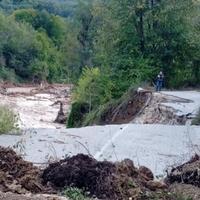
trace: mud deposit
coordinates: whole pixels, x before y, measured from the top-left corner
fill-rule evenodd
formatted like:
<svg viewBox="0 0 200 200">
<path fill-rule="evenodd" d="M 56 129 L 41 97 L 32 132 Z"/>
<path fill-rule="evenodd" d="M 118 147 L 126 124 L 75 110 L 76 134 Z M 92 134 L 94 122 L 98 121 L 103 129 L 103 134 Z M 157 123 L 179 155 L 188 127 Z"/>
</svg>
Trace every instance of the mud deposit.
<svg viewBox="0 0 200 200">
<path fill-rule="evenodd" d="M 4 192 L 9 192 L 7 191 L 18 193 L 20 194 L 28 192 L 38 193 L 39 192 L 44 192 L 45 190 L 41 184 L 40 174 L 40 170 L 36 167 L 33 166 L 33 164 L 25 161 L 12 150 L 8 148 L 4 148 L 0 147 L 0 190 Z"/>
<path fill-rule="evenodd" d="M 142 166 L 138 168 L 134 166 L 134 162 L 129 159 L 124 159 L 123 161 L 119 162 L 98 161 L 87 155 L 79 154 L 75 156 L 66 158 L 60 161 L 50 164 L 46 169 L 42 170 L 33 166 L 33 164 L 25 161 L 12 150 L 8 148 L 0 147 L 0 200 L 67 200 L 67 198 L 54 195 L 57 194 L 61 194 L 66 187 L 76 187 L 81 189 L 86 192 L 91 198 L 109 200 L 123 200 L 127 199 L 138 200 L 148 200 L 152 199 L 167 200 L 177 200 L 177 194 L 179 193 L 189 197 L 193 197 L 194 200 L 199 200 L 199 178 L 196 173 L 199 166 L 199 156 L 196 156 L 187 163 L 176 168 L 179 173 L 177 174 L 173 169 L 166 182 L 166 183 L 155 181 L 154 176 L 150 169 Z M 183 180 L 185 184 L 180 183 L 180 174 L 187 178 Z M 193 172 L 193 176 L 190 174 L 187 172 Z"/>
<path fill-rule="evenodd" d="M 35 195 L 31 194 L 22 195 L 10 193 L 1 193 L 0 191 L 0 200 L 68 200 L 67 198 L 54 195 L 39 194 Z"/>
<path fill-rule="evenodd" d="M 181 183 L 189 184 L 200 188 L 200 172 L 199 174 L 200 166 L 200 157 L 197 155 L 195 155 L 190 161 L 182 165 L 172 169 L 172 170 L 169 176 L 168 177 L 169 182 L 172 183 L 176 182 Z"/>
<path fill-rule="evenodd" d="M 185 197 L 186 198 L 194 200 L 199 200 L 200 198 L 200 172 L 199 174 L 200 166 L 200 157 L 199 155 L 195 155 L 190 161 L 183 164 L 177 167 L 173 168 L 171 172 L 169 174 L 166 181 L 167 181 L 170 186 L 170 191 L 173 192 L 184 195 Z"/>
<path fill-rule="evenodd" d="M 151 193 L 153 191 L 166 189 L 168 187 L 163 183 L 153 181 L 154 178 L 152 172 L 148 168 L 144 167 L 136 168 L 131 160 L 127 159 L 123 160 L 124 161 L 114 163 L 105 161 L 100 162 L 96 160 L 91 157 L 81 154 L 65 159 L 55 163 L 51 164 L 45 169 L 42 177 L 45 183 L 49 182 L 57 188 L 62 188 L 72 186 L 88 190 L 90 194 L 95 196 L 101 199 L 130 199 L 128 198 L 137 199 L 145 199 L 149 196 L 146 196 L 147 192 Z"/>
</svg>

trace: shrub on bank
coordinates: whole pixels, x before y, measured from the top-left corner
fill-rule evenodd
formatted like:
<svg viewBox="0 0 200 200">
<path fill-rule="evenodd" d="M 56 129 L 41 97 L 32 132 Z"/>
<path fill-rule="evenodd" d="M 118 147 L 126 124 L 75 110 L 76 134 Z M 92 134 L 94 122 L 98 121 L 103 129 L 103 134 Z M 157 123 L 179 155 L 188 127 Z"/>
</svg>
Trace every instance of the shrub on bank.
<svg viewBox="0 0 200 200">
<path fill-rule="evenodd" d="M 71 199 L 72 200 L 89 200 L 88 196 L 87 198 L 86 195 L 85 196 L 84 191 L 80 189 L 72 187 L 68 187 L 70 188 L 66 188 L 64 191 L 64 196 L 66 196 L 66 197 Z"/>
<path fill-rule="evenodd" d="M 199 110 L 196 116 L 192 122 L 192 125 L 200 125 L 200 107 Z"/>
<path fill-rule="evenodd" d="M 86 103 L 78 102 L 76 102 L 72 104 L 72 106 L 70 114 L 68 119 L 67 126 L 69 128 L 81 127 L 84 120 L 85 115 L 89 112 L 89 105 Z"/>
<path fill-rule="evenodd" d="M 10 109 L 4 106 L 0 106 L 0 134 L 4 134 L 8 133 L 13 130 L 17 130 L 18 126 L 17 128 L 17 115 Z"/>
</svg>

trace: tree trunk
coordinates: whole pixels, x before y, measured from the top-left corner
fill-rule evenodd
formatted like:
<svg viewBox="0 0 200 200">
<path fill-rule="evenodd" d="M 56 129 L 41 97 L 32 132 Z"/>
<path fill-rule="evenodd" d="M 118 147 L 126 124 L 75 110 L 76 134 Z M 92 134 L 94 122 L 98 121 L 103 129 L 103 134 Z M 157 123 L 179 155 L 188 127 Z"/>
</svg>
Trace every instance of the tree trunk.
<svg viewBox="0 0 200 200">
<path fill-rule="evenodd" d="M 139 17 L 140 19 L 139 24 L 139 28 L 140 34 L 139 32 L 140 38 L 140 49 L 143 54 L 145 50 L 145 44 L 144 29 L 144 12 L 142 11 L 140 11 L 140 16 Z"/>
</svg>

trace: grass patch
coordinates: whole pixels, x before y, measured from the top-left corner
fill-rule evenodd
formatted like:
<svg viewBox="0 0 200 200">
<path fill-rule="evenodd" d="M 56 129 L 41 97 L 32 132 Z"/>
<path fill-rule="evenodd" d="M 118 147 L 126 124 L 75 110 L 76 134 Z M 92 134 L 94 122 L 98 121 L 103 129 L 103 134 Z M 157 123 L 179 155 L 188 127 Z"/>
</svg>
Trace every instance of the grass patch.
<svg viewBox="0 0 200 200">
<path fill-rule="evenodd" d="M 10 132 L 11 131 L 16 130 L 14 131 L 18 130 L 18 126 L 17 121 L 18 123 L 18 118 L 16 114 L 10 109 L 4 106 L 0 106 L 0 134 L 5 134 Z"/>
<path fill-rule="evenodd" d="M 70 113 L 67 123 L 67 127 L 70 128 L 81 127 L 84 120 L 85 115 L 89 112 L 89 105 L 86 103 L 78 102 L 76 102 L 72 104 L 71 112 Z"/>
<path fill-rule="evenodd" d="M 90 200 L 84 192 L 83 190 L 77 188 L 71 187 L 67 188 L 64 190 L 64 196 L 70 199 L 71 200 Z"/>
</svg>

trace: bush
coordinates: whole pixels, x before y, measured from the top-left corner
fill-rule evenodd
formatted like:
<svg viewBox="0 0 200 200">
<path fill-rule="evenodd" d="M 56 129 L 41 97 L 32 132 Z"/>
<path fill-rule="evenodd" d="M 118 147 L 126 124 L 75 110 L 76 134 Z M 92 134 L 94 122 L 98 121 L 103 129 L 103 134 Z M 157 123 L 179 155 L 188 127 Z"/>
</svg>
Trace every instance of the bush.
<svg viewBox="0 0 200 200">
<path fill-rule="evenodd" d="M 93 68 L 85 67 L 79 80 L 75 91 L 73 95 L 73 99 L 75 103 L 72 105 L 72 109 L 69 117 L 68 124 L 68 128 L 76 127 L 80 127 L 84 125 L 88 125 L 93 118 L 96 118 L 96 111 L 110 100 L 112 96 L 112 89 L 113 85 L 111 80 L 110 77 L 109 70 L 103 69 L 105 70 L 101 70 L 98 68 Z"/>
<path fill-rule="evenodd" d="M 70 188 L 65 189 L 64 193 L 64 197 L 65 196 L 70 199 L 73 200 L 89 200 L 81 189 L 75 188 L 70 187 Z"/>
<path fill-rule="evenodd" d="M 72 108 L 68 119 L 67 126 L 69 128 L 79 127 L 83 125 L 82 124 L 84 120 L 85 115 L 89 112 L 89 105 L 86 103 L 82 103 L 76 102 L 72 104 Z"/>
<path fill-rule="evenodd" d="M 17 130 L 18 126 L 17 128 L 17 117 L 14 112 L 10 109 L 4 106 L 0 106 L 0 134 L 3 134 L 8 133 L 13 130 Z"/>
<path fill-rule="evenodd" d="M 196 116 L 192 122 L 192 125 L 200 125 L 200 107 L 199 110 Z"/>
<path fill-rule="evenodd" d="M 18 82 L 18 78 L 15 73 L 14 70 L 3 67 L 0 67 L 0 79 L 11 82 L 11 83 L 15 83 Z"/>
<path fill-rule="evenodd" d="M 79 80 L 78 85 L 74 94 L 74 101 L 79 102 L 84 102 L 88 103 L 90 107 L 90 111 L 95 108 L 96 108 L 100 105 L 102 105 L 110 100 L 111 98 L 112 83 L 109 76 L 109 72 L 103 71 L 102 71 L 98 68 L 91 68 L 87 67 L 85 68 L 84 68 L 81 76 Z"/>
</svg>

